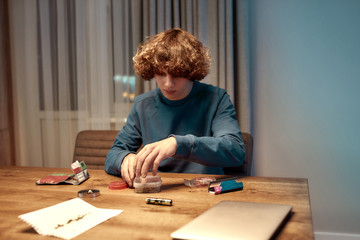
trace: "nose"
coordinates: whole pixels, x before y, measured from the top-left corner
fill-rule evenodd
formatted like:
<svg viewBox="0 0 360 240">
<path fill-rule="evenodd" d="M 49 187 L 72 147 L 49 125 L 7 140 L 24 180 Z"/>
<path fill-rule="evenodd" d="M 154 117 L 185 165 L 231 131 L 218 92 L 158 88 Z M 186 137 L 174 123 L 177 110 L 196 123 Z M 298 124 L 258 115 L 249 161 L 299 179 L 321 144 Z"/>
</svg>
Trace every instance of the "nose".
<svg viewBox="0 0 360 240">
<path fill-rule="evenodd" d="M 165 87 L 171 89 L 175 84 L 174 79 L 171 75 L 167 74 L 165 80 Z"/>
</svg>

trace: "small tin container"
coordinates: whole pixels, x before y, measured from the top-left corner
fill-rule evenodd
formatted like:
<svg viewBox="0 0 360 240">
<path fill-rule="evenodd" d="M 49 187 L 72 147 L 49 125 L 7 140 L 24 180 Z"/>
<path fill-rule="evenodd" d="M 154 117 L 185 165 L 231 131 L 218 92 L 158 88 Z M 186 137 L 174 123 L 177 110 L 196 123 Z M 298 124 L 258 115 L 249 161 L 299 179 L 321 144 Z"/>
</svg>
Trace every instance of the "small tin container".
<svg viewBox="0 0 360 240">
<path fill-rule="evenodd" d="M 160 176 L 156 175 L 157 176 L 147 175 L 146 178 L 138 177 L 135 178 L 134 181 L 133 185 L 136 193 L 156 193 L 161 191 L 161 180 Z"/>
<path fill-rule="evenodd" d="M 100 196 L 100 190 L 94 189 L 84 189 L 86 190 L 82 190 L 78 191 L 78 197 L 81 198 L 94 198 Z"/>
</svg>

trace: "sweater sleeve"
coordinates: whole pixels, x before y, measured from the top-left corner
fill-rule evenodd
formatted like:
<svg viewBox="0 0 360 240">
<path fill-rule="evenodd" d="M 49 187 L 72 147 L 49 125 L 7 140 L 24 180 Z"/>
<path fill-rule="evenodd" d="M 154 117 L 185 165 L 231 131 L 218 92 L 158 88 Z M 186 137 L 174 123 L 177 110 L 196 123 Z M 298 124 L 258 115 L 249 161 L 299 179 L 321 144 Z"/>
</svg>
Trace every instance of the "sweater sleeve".
<svg viewBox="0 0 360 240">
<path fill-rule="evenodd" d="M 199 163 L 203 165 L 214 167 L 231 167 L 240 166 L 243 164 L 245 156 L 245 147 L 243 142 L 234 107 L 227 93 L 225 93 L 219 102 L 217 110 L 211 124 L 211 128 L 212 136 L 202 136 L 198 137 L 191 134 L 183 135 L 172 135 L 176 139 L 178 148 L 174 157 L 183 159 Z"/>
<path fill-rule="evenodd" d="M 130 153 L 135 153 L 140 148 L 142 141 L 138 118 L 135 110 L 137 105 L 134 105 L 128 117 L 125 125 L 119 133 L 116 138 L 112 147 L 109 151 L 106 157 L 105 164 L 105 171 L 110 174 L 121 176 L 121 165 L 124 158 Z"/>
</svg>

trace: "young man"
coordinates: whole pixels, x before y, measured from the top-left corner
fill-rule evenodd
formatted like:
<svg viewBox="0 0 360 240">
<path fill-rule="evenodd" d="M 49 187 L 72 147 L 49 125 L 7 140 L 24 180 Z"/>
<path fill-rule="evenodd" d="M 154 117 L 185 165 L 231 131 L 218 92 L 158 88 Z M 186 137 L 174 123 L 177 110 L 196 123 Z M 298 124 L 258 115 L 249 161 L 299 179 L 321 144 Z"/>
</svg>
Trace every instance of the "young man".
<svg viewBox="0 0 360 240">
<path fill-rule="evenodd" d="M 179 28 L 165 31 L 154 36 L 141 45 L 133 59 L 135 72 L 147 81 L 155 78 L 158 88 L 137 97 L 125 125 L 118 135 L 106 158 L 105 171 L 110 174 L 120 175 L 131 188 L 135 177 L 146 177 L 148 171 L 152 170 L 152 174 L 156 175 L 158 171 L 167 172 L 208 174 L 224 174 L 222 167 L 242 166 L 245 155 L 245 149 L 234 108 L 225 90 L 199 82 L 208 74 L 210 66 L 210 57 L 206 48 L 191 34 Z M 142 145 L 145 146 L 137 153 Z"/>
</svg>

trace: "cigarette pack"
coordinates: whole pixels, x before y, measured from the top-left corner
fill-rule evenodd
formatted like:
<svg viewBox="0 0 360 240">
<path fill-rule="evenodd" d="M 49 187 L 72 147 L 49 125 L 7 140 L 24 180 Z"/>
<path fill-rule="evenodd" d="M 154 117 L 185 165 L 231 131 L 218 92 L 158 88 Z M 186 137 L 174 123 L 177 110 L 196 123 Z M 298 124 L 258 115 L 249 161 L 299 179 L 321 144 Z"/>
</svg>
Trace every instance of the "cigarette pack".
<svg viewBox="0 0 360 240">
<path fill-rule="evenodd" d="M 40 178 L 40 179 L 36 181 L 36 184 L 39 185 L 49 184 L 53 185 L 60 184 L 66 184 L 79 185 L 90 177 L 87 167 L 84 161 L 80 162 L 76 161 L 70 165 L 73 172 L 73 174 L 62 174 L 64 173 L 56 174 L 52 174 L 48 176 Z"/>
</svg>

